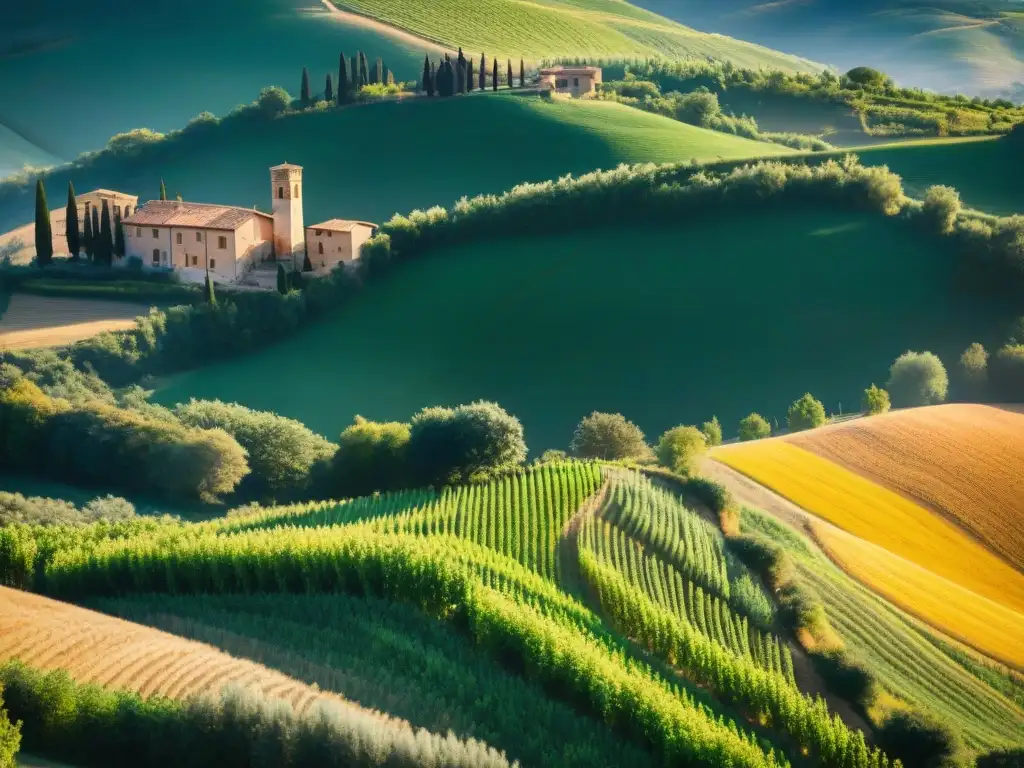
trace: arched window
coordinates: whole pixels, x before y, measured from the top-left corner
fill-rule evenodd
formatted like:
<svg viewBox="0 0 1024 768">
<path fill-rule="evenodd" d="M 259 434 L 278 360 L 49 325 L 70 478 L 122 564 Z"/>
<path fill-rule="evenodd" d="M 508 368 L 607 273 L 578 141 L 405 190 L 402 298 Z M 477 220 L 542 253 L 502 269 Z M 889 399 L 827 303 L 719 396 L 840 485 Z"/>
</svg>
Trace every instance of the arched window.
<svg viewBox="0 0 1024 768">
<path fill-rule="evenodd" d="M 278 199 L 283 199 L 284 197 L 283 191 L 283 186 L 279 186 L 278 189 Z"/>
<path fill-rule="evenodd" d="M 324 250 L 323 243 L 321 242 L 319 243 L 318 244 L 318 252 L 319 256 L 324 254 Z"/>
<path fill-rule="evenodd" d="M 131 206 L 126 204 L 125 208 L 124 217 L 127 218 L 131 215 Z"/>
<path fill-rule="evenodd" d="M 160 262 L 160 250 L 157 248 L 153 250 L 152 262 L 153 266 L 159 266 Z"/>
<path fill-rule="evenodd" d="M 296 184 L 294 188 L 294 196 L 297 200 L 300 196 L 300 192 L 299 185 Z"/>
</svg>

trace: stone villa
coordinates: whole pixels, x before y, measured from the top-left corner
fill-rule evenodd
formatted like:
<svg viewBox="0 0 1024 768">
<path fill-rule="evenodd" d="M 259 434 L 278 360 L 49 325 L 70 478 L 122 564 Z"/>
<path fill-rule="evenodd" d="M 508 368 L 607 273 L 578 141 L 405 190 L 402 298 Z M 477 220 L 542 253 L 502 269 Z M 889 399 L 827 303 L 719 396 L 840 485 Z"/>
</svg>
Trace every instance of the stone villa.
<svg viewBox="0 0 1024 768">
<path fill-rule="evenodd" d="M 602 81 L 602 69 L 594 66 L 557 66 L 541 69 L 539 73 L 540 77 L 539 84 L 540 90 L 575 96 L 584 96 L 594 94 L 598 86 Z"/>
<path fill-rule="evenodd" d="M 80 222 L 106 199 L 110 212 L 121 215 L 126 253 L 114 266 L 126 266 L 137 261 L 146 270 L 174 270 L 185 282 L 204 282 L 207 269 L 214 281 L 221 283 L 249 283 L 267 287 L 274 287 L 278 262 L 288 269 L 302 270 L 307 254 L 313 271 L 323 273 L 342 263 L 349 263 L 359 258 L 361 246 L 376 232 L 377 226 L 370 222 L 333 219 L 307 227 L 303 225 L 302 166 L 286 163 L 270 168 L 272 213 L 241 207 L 190 202 L 152 200 L 138 207 L 137 197 L 108 190 L 99 190 L 78 196 Z M 34 224 L 28 224 L 0 237 L 0 246 L 18 237 L 26 245 L 15 254 L 18 261 L 28 262 L 34 255 Z M 65 208 L 51 211 L 55 255 L 68 253 L 65 235 Z"/>
</svg>

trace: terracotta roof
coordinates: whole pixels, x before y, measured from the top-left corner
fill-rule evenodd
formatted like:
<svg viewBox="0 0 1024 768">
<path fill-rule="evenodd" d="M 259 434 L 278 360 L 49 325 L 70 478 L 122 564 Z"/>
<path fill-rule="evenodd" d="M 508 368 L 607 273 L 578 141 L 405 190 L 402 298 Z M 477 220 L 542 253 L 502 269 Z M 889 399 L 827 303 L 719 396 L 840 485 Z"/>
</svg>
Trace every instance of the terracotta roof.
<svg viewBox="0 0 1024 768">
<path fill-rule="evenodd" d="M 110 196 L 124 198 L 130 198 L 137 199 L 137 196 L 113 190 L 105 189 L 96 189 L 89 192 L 83 193 L 76 195 L 76 199 L 92 195 Z"/>
<path fill-rule="evenodd" d="M 361 225 L 373 228 L 377 228 L 377 224 L 365 221 L 355 220 L 332 219 L 318 224 L 306 226 L 307 229 L 320 230 L 324 230 L 340 232 L 350 232 L 357 225 Z"/>
<path fill-rule="evenodd" d="M 229 206 L 173 201 L 149 201 L 133 214 L 122 220 L 122 224 L 140 226 L 175 226 L 197 228 L 227 230 L 235 230 L 255 216 L 261 216 L 272 220 L 271 215 L 252 209 Z"/>
<path fill-rule="evenodd" d="M 557 66 L 553 67 L 540 69 L 539 74 L 543 75 L 556 74 L 593 74 L 601 71 L 601 68 L 592 66 Z"/>
<path fill-rule="evenodd" d="M 302 166 L 291 164 L 286 162 L 276 166 L 271 167 L 270 170 L 283 170 L 296 169 L 301 170 Z"/>
</svg>

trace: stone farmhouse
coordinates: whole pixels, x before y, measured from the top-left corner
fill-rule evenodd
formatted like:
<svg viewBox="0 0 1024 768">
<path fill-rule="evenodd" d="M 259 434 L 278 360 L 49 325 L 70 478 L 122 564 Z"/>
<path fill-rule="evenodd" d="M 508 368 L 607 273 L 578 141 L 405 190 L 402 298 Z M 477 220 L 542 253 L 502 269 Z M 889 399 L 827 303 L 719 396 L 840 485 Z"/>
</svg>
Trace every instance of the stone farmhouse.
<svg viewBox="0 0 1024 768">
<path fill-rule="evenodd" d="M 105 189 L 99 189 L 75 196 L 80 229 L 84 227 L 85 216 L 91 216 L 93 208 L 101 213 L 103 201 L 107 202 L 111 217 L 117 216 L 128 217 L 136 210 L 139 197 Z M 34 223 L 29 223 L 0 236 L 0 250 L 18 241 L 23 245 L 11 254 L 16 263 L 28 263 L 36 256 Z M 66 238 L 66 206 L 61 207 L 50 211 L 53 253 L 57 255 L 69 253 Z"/>
<path fill-rule="evenodd" d="M 308 227 L 303 226 L 302 166 L 286 163 L 270 168 L 272 208 L 271 214 L 248 208 L 177 201 L 150 201 L 123 220 L 125 239 L 125 264 L 130 259 L 138 259 L 145 269 L 173 269 L 184 282 L 204 282 L 207 270 L 214 281 L 225 283 L 253 282 L 262 285 L 273 284 L 273 274 L 263 279 L 252 273 L 275 269 L 278 262 L 290 270 L 303 270 L 307 254 L 314 272 L 328 271 L 340 263 L 348 263 L 359 258 L 361 245 L 375 233 L 376 225 L 369 222 L 334 219 Z"/>
<path fill-rule="evenodd" d="M 575 96 L 585 96 L 594 94 L 602 80 L 602 69 L 594 66 L 554 66 L 540 70 L 539 89 L 544 91 Z"/>
</svg>

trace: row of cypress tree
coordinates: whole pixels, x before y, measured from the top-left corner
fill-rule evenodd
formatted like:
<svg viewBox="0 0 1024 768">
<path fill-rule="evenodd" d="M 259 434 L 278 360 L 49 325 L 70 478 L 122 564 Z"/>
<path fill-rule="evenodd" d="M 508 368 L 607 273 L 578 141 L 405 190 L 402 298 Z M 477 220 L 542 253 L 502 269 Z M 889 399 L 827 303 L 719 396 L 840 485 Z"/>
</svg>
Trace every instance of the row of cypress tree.
<svg viewBox="0 0 1024 768">
<path fill-rule="evenodd" d="M 352 101 L 363 86 L 374 84 L 395 84 L 394 75 L 381 58 L 377 57 L 373 66 L 371 67 L 366 56 L 361 50 L 348 60 L 343 52 L 339 56 L 339 69 L 336 83 L 332 73 L 327 73 L 323 97 L 324 101 L 342 104 Z M 303 107 L 309 107 L 315 102 L 311 90 L 308 68 L 303 67 L 300 91 L 300 102 Z"/>
<path fill-rule="evenodd" d="M 83 249 L 89 260 L 102 264 L 111 265 L 115 256 L 123 257 L 125 253 L 124 233 L 119 212 L 111 213 L 107 201 L 103 199 L 101 211 L 93 207 L 90 215 L 84 216 L 84 222 L 79 222 L 79 214 L 73 183 L 69 182 L 66 209 L 66 239 L 69 254 L 76 260 Z M 42 267 L 51 263 L 53 255 L 52 228 L 43 179 L 38 179 L 36 187 L 35 220 L 35 243 L 37 264 Z"/>
<path fill-rule="evenodd" d="M 448 54 L 436 65 L 430 60 L 429 55 L 425 56 L 424 64 L 421 80 L 421 89 L 429 97 L 438 96 L 445 97 L 474 91 L 474 79 L 480 91 L 487 90 L 487 63 L 486 54 L 481 54 L 479 69 L 475 77 L 473 60 L 467 59 L 460 46 L 456 61 L 452 61 Z M 497 92 L 499 84 L 499 62 L 495 57 L 491 64 L 491 89 Z M 510 89 L 515 87 L 512 63 L 510 58 L 507 62 L 505 82 Z M 519 88 L 525 87 L 525 62 L 520 58 L 519 67 Z"/>
</svg>

